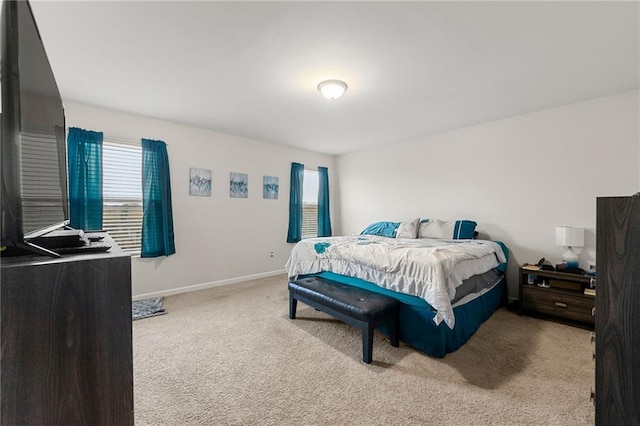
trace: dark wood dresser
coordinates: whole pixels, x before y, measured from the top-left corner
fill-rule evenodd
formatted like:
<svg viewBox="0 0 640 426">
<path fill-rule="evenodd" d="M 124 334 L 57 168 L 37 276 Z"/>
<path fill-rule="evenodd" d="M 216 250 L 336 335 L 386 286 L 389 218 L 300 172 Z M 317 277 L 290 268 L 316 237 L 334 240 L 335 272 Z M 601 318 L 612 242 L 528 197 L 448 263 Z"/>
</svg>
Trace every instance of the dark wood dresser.
<svg viewBox="0 0 640 426">
<path fill-rule="evenodd" d="M 595 338 L 596 345 L 595 352 L 595 409 L 597 425 L 640 425 L 640 195 L 629 197 L 597 198 L 596 245 L 597 281 L 596 289 Z"/>
<path fill-rule="evenodd" d="M 39 256 L 1 258 L 1 365 L 1 425 L 133 425 L 133 379 L 131 301 L 131 267 L 130 256 L 123 253 L 114 243 L 110 252 L 98 254 L 67 255 L 58 260 Z"/>
</svg>

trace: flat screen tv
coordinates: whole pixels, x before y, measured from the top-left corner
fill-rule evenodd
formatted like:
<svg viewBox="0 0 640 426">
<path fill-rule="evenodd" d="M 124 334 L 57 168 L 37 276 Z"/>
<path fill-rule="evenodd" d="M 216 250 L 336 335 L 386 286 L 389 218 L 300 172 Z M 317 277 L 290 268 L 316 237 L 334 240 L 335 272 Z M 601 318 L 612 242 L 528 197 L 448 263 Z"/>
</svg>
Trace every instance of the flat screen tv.
<svg viewBox="0 0 640 426">
<path fill-rule="evenodd" d="M 1 215 L 0 237 L 3 254 L 27 250 L 55 256 L 53 252 L 34 245 L 30 240 L 68 223 L 68 209 L 64 106 L 29 2 L 5 0 L 2 4 L 0 81 L 2 98 L 0 151 L 2 188 L 0 201 Z"/>
</svg>

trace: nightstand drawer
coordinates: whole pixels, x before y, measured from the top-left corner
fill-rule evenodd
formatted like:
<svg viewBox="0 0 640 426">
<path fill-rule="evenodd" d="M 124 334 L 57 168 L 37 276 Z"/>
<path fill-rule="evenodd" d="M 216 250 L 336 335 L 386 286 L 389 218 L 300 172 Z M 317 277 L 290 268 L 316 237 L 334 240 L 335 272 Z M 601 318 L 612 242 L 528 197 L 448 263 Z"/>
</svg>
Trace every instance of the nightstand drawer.
<svg viewBox="0 0 640 426">
<path fill-rule="evenodd" d="M 523 309 L 560 317 L 590 324 L 594 324 L 594 318 L 592 315 L 592 310 L 595 304 L 595 299 L 581 294 L 572 294 L 567 291 L 563 291 L 551 288 L 544 289 L 532 286 L 522 286 L 522 305 Z"/>
</svg>

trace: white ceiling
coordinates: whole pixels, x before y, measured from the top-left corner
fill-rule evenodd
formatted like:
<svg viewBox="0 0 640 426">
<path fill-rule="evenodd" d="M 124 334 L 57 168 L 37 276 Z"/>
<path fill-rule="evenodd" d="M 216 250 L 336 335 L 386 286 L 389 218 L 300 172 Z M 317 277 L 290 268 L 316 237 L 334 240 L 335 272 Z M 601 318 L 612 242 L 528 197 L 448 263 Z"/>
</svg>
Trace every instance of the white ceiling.
<svg viewBox="0 0 640 426">
<path fill-rule="evenodd" d="M 31 1 L 32 7 L 64 101 L 77 102 L 335 155 L 442 132 L 484 122 L 639 88 L 639 2 L 269 2 Z M 315 88 L 320 81 L 331 78 L 343 79 L 350 87 L 339 101 L 326 101 Z"/>
</svg>

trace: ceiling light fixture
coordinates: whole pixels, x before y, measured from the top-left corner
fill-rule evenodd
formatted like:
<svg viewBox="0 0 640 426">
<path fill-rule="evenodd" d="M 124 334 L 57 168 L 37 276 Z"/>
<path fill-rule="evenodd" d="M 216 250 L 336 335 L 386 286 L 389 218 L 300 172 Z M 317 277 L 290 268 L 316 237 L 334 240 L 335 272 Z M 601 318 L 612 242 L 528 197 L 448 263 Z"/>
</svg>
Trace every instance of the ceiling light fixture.
<svg viewBox="0 0 640 426">
<path fill-rule="evenodd" d="M 347 89 L 347 84 L 342 81 L 333 79 L 331 80 L 325 80 L 318 84 L 318 89 L 323 96 L 324 97 L 329 100 L 335 100 L 341 97 Z"/>
</svg>

